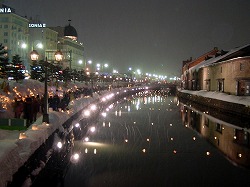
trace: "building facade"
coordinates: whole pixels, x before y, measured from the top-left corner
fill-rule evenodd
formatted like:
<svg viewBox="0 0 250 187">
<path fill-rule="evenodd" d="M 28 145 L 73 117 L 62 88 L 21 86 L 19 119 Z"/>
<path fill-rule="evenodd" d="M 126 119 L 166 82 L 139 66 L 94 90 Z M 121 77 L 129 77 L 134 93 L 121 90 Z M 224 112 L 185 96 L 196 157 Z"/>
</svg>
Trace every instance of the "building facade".
<svg viewBox="0 0 250 187">
<path fill-rule="evenodd" d="M 200 74 L 201 84 L 202 82 L 201 87 L 202 90 L 213 91 L 224 92 L 230 94 L 242 96 L 249 96 L 250 94 L 250 56 L 245 56 L 247 57 L 242 57 L 234 58 L 229 60 L 223 61 L 217 64 L 210 65 L 206 67 L 204 67 L 200 70 Z"/>
<path fill-rule="evenodd" d="M 61 64 L 64 68 L 68 67 L 71 69 L 83 70 L 85 68 L 84 49 L 83 44 L 77 41 L 77 33 L 75 28 L 69 24 L 68 26 L 62 27 L 47 27 L 46 23 L 43 23 L 39 20 L 20 16 L 16 14 L 14 9 L 5 5 L 0 2 L 0 43 L 7 47 L 9 60 L 12 60 L 13 55 L 19 55 L 23 63 L 29 71 L 31 62 L 30 57 L 30 52 L 35 49 L 39 54 L 39 59 L 42 60 L 46 59 L 51 62 L 54 62 L 54 55 L 57 50 L 61 50 L 63 52 L 64 58 Z"/>
<path fill-rule="evenodd" d="M 58 33 L 58 50 L 62 51 L 64 55 L 63 64 L 64 68 L 67 67 L 71 68 L 69 69 L 74 69 L 81 70 L 85 69 L 86 63 L 84 56 L 84 48 L 83 43 L 78 42 L 77 39 L 77 33 L 76 29 L 72 26 L 71 26 L 69 22 L 69 25 L 64 27 L 49 27 L 53 30 L 57 31 Z"/>
<path fill-rule="evenodd" d="M 1 40 L 0 43 L 7 47 L 9 60 L 11 61 L 13 56 L 18 55 L 20 56 L 22 61 L 25 66 L 28 66 L 28 58 L 29 60 L 28 54 L 29 32 L 28 23 L 29 25 L 29 20 L 26 18 L 15 14 L 15 10 L 2 4 L 0 4 L 0 36 Z"/>
<path fill-rule="evenodd" d="M 214 56 L 218 51 L 219 50 L 215 47 L 214 49 L 202 55 L 196 59 L 194 60 L 193 61 L 191 57 L 190 60 L 184 61 L 183 60 L 182 74 L 182 78 L 181 76 L 182 82 L 182 86 L 184 89 L 195 90 L 199 89 L 199 83 L 197 77 L 197 72 L 195 68 L 193 67 L 195 67 L 205 60 Z"/>
<path fill-rule="evenodd" d="M 39 55 L 40 55 L 40 59 L 45 59 L 46 57 L 46 51 L 48 50 L 52 50 L 56 51 L 57 50 L 58 38 L 58 33 L 55 31 L 51 29 L 46 26 L 46 23 L 42 23 L 38 20 L 36 20 L 30 19 L 29 25 L 30 41 L 30 51 L 34 50 L 38 51 Z M 52 60 L 54 59 L 50 59 L 48 60 Z"/>
<path fill-rule="evenodd" d="M 183 65 L 182 76 L 182 89 L 193 90 L 202 90 L 222 92 L 234 95 L 246 96 L 250 96 L 250 45 L 246 45 L 231 50 L 227 52 L 225 51 L 217 51 L 213 57 L 208 57 L 196 64 L 192 66 L 192 62 Z"/>
</svg>

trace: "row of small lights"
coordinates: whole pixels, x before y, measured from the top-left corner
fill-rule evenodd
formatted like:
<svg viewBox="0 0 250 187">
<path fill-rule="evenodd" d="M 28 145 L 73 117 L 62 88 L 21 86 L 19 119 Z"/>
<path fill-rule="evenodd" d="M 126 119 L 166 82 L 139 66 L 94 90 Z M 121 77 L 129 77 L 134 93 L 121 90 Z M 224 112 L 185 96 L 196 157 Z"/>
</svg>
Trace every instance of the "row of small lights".
<svg viewBox="0 0 250 187">
<path fill-rule="evenodd" d="M 153 77 L 157 79 L 163 80 L 167 79 L 167 76 L 154 74 L 150 73 L 145 73 L 145 75 L 149 77 Z M 23 42 L 17 44 L 21 46 L 21 48 L 25 49 L 27 48 L 27 44 Z M 43 49 L 43 44 L 40 42 L 36 44 L 36 47 L 39 49 Z M 132 73 L 136 74 L 141 75 L 142 75 L 142 73 L 140 69 L 138 69 Z M 100 71 L 102 65 L 99 63 L 96 64 L 97 71 Z M 171 80 L 178 80 L 179 78 L 175 76 L 173 77 L 168 78 Z M 102 66 L 104 66 L 104 68 L 108 68 L 109 65 L 106 63 Z M 79 64 L 83 64 L 83 60 L 80 59 L 78 62 Z M 88 64 L 92 64 L 92 60 L 88 60 L 87 62 Z M 113 72 L 114 73 L 118 73 L 118 71 L 114 69 Z M 127 69 L 130 71 L 132 71 L 132 68 L 130 67 Z"/>
</svg>

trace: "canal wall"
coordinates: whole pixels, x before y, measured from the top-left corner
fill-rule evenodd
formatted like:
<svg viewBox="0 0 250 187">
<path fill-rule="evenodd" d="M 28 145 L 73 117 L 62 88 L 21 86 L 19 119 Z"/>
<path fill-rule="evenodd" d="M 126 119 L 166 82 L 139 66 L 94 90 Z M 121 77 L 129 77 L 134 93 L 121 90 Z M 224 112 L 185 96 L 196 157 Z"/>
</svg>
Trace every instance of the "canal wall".
<svg viewBox="0 0 250 187">
<path fill-rule="evenodd" d="M 232 102 L 223 100 L 218 98 L 207 97 L 204 95 L 200 95 L 195 92 L 190 91 L 186 92 L 181 90 L 177 90 L 177 95 L 180 101 L 185 103 L 188 105 L 196 104 L 211 108 L 219 112 L 226 113 L 231 115 L 235 115 L 239 117 L 250 117 L 250 106 L 248 102 L 239 103 L 233 102 L 233 100 L 232 98 Z M 230 97 L 233 98 L 238 99 L 242 99 L 240 98 L 236 96 Z M 241 98 L 244 99 L 243 97 Z"/>
</svg>

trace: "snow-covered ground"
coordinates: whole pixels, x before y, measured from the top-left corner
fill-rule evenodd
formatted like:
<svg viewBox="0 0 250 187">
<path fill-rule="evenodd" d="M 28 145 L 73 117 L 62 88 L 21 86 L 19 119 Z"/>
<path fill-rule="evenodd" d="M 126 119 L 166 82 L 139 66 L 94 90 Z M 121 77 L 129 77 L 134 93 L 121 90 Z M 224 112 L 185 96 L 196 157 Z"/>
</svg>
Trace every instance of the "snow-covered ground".
<svg viewBox="0 0 250 187">
<path fill-rule="evenodd" d="M 2 187 L 6 186 L 7 182 L 12 180 L 12 176 L 28 159 L 32 155 L 36 149 L 40 147 L 51 134 L 57 129 L 61 129 L 64 122 L 77 112 L 94 101 L 100 97 L 96 92 L 91 99 L 91 97 L 82 97 L 77 99 L 70 102 L 68 111 L 62 111 L 58 112 L 54 111 L 49 111 L 50 124 L 42 123 L 42 117 L 40 117 L 25 132 L 16 131 L 0 130 L 0 186 Z M 35 96 L 37 94 L 42 95 L 44 90 L 43 83 L 38 82 L 33 80 L 24 80 L 22 83 L 10 82 L 10 93 L 5 93 L 2 89 L 0 93 L 3 100 L 0 101 L 5 101 L 4 106 L 1 111 L 0 118 L 6 117 L 13 116 L 13 113 L 11 109 L 11 102 L 17 94 L 18 94 L 24 97 L 32 92 Z M 57 89 L 62 92 L 71 89 L 75 89 L 77 85 L 79 87 L 83 87 L 83 84 L 79 83 L 70 83 L 66 88 L 64 87 L 55 88 L 54 86 L 49 86 L 49 92 L 55 93 Z M 104 92 L 103 91 L 102 95 L 104 96 L 108 93 Z"/>
<path fill-rule="evenodd" d="M 229 95 L 224 93 L 218 92 L 210 92 L 203 90 L 198 91 L 184 90 L 179 90 L 180 92 L 187 93 L 204 97 L 216 99 L 226 101 L 228 102 L 242 104 L 248 107 L 250 107 L 250 96 L 241 96 Z"/>
</svg>

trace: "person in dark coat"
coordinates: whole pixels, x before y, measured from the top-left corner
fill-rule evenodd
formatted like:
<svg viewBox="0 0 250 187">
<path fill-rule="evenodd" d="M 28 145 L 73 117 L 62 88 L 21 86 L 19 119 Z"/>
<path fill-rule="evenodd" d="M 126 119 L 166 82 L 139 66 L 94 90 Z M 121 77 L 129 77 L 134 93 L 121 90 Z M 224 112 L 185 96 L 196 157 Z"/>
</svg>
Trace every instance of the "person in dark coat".
<svg viewBox="0 0 250 187">
<path fill-rule="evenodd" d="M 22 100 L 18 100 L 17 103 L 15 114 L 15 118 L 20 118 L 22 113 L 23 113 L 24 105 Z"/>
<path fill-rule="evenodd" d="M 44 96 L 42 96 L 40 100 L 41 112 L 44 113 Z"/>
<path fill-rule="evenodd" d="M 49 108 L 53 108 L 53 105 L 52 107 L 53 103 L 53 97 L 51 95 L 48 99 L 48 106 Z"/>
<path fill-rule="evenodd" d="M 52 100 L 52 107 L 54 111 L 58 111 L 58 107 L 60 102 L 60 99 L 58 95 L 57 94 L 55 95 L 54 96 Z"/>
<path fill-rule="evenodd" d="M 27 96 L 26 100 L 25 98 L 24 107 L 24 119 L 28 119 L 27 120 L 28 127 L 33 121 L 33 114 L 32 105 L 32 101 L 31 97 Z"/>
<path fill-rule="evenodd" d="M 38 99 L 33 96 L 32 99 L 32 111 L 33 109 L 32 121 L 36 121 L 37 117 L 37 113 L 38 113 L 40 108 L 40 104 L 38 100 Z"/>
</svg>

